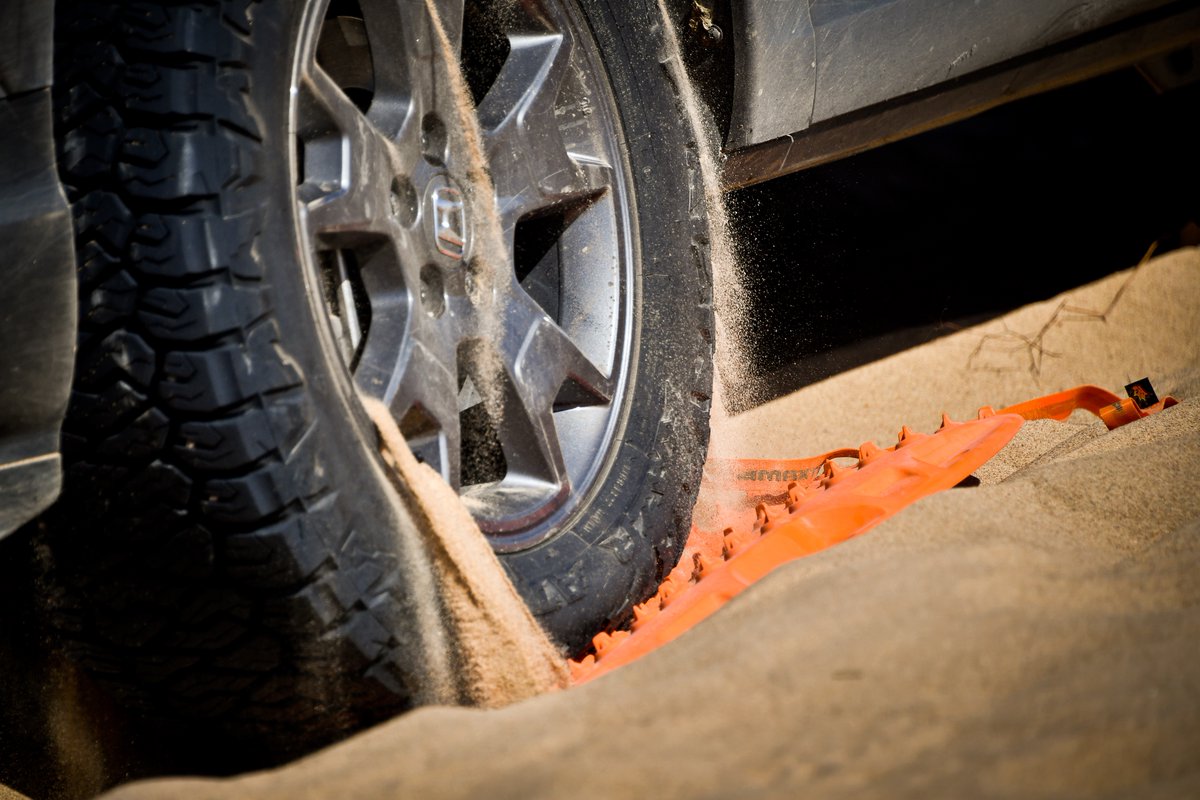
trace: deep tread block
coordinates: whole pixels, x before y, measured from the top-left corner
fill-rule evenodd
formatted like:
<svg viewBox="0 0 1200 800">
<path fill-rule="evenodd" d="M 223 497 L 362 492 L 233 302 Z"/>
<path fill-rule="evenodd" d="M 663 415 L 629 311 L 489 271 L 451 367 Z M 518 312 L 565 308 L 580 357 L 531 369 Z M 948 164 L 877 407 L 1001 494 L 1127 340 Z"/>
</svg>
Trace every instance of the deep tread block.
<svg viewBox="0 0 1200 800">
<path fill-rule="evenodd" d="M 185 411 L 215 412 L 265 394 L 301 385 L 300 373 L 291 362 L 282 360 L 278 345 L 278 329 L 273 320 L 254 328 L 244 344 L 227 344 L 205 351 L 168 353 L 163 360 L 164 381 L 159 385 L 160 396 L 173 408 Z"/>
<path fill-rule="evenodd" d="M 104 280 L 91 290 L 85 320 L 94 325 L 106 325 L 128 316 L 136 308 L 138 288 L 137 282 L 127 272 L 121 271 Z"/>
<path fill-rule="evenodd" d="M 339 590 L 341 585 L 329 576 L 324 576 L 319 580 L 299 591 L 279 607 L 282 612 L 289 617 L 298 613 L 313 617 L 326 627 L 332 626 L 336 622 L 344 617 L 354 599 L 345 592 Z M 301 647 L 316 647 L 321 650 L 325 647 L 312 641 L 300 643 Z"/>
<path fill-rule="evenodd" d="M 228 268 L 238 278 L 253 280 L 261 279 L 261 268 L 249 250 L 261 222 L 261 212 L 257 209 L 249 209 L 237 214 L 218 217 L 211 216 L 146 214 L 138 220 L 137 232 L 130 251 L 131 259 L 142 271 L 170 278 L 193 278 Z"/>
<path fill-rule="evenodd" d="M 109 334 L 88 352 L 81 353 L 78 357 L 76 372 L 76 384 L 79 388 L 92 387 L 102 388 L 122 379 L 144 390 L 150 385 L 155 372 L 156 356 L 154 351 L 140 336 L 127 330 L 121 329 Z"/>
<path fill-rule="evenodd" d="M 206 516 L 218 522 L 239 523 L 253 523 L 277 513 L 298 499 L 295 485 L 287 468 L 277 463 L 271 463 L 243 477 L 211 480 L 206 483 L 201 509 Z"/>
<path fill-rule="evenodd" d="M 146 200 L 167 200 L 216 196 L 222 189 L 240 185 L 252 172 L 244 146 L 246 140 L 227 131 L 220 131 L 217 135 L 201 128 L 189 130 L 136 128 L 126 133 L 121 146 L 121 162 L 118 167 L 118 174 L 128 192 Z"/>
<path fill-rule="evenodd" d="M 261 290 L 220 282 L 201 287 L 183 288 L 156 287 L 145 293 L 140 304 L 139 319 L 153 335 L 163 339 L 184 341 L 227 334 L 248 327 L 265 313 L 265 306 Z"/>
<path fill-rule="evenodd" d="M 322 565 L 328 564 L 331 557 L 322 547 L 289 548 L 289 543 L 321 541 L 322 537 L 316 528 L 332 524 L 328 514 L 310 513 L 303 516 L 296 515 L 251 533 L 229 536 L 224 539 L 224 557 L 228 564 L 227 572 L 231 577 L 248 585 L 274 589 L 298 586 L 309 580 Z M 286 553 L 286 558 L 280 558 L 279 553 Z"/>
<path fill-rule="evenodd" d="M 82 301 L 87 302 L 90 295 L 90 287 L 94 287 L 100 279 L 119 270 L 122 262 L 119 256 L 114 254 L 100 243 L 96 241 L 89 241 L 78 246 L 76 250 L 77 274 L 79 281 L 79 292 Z"/>
<path fill-rule="evenodd" d="M 111 251 L 119 252 L 124 248 L 133 229 L 133 215 L 125 204 L 117 194 L 104 191 L 94 191 L 72 206 L 76 227 L 103 244 Z"/>
<path fill-rule="evenodd" d="M 114 109 L 105 107 L 92 116 L 87 122 L 67 134 L 60 147 L 60 166 L 68 180 L 83 180 L 108 174 L 121 145 L 122 121 Z"/>
<path fill-rule="evenodd" d="M 162 461 L 155 461 L 135 473 L 121 486 L 116 498 L 127 510 L 140 517 L 160 504 L 174 508 L 185 508 L 190 498 L 193 481 L 176 466 Z"/>
<path fill-rule="evenodd" d="M 253 408 L 243 413 L 209 422 L 187 422 L 180 426 L 179 435 L 181 442 L 174 447 L 178 460 L 194 468 L 211 470 L 232 469 L 260 460 L 267 455 L 278 451 L 278 446 L 268 418 L 270 414 L 261 408 Z"/>
<path fill-rule="evenodd" d="M 150 408 L 137 417 L 124 428 L 98 445 L 96 450 L 98 454 L 116 458 L 130 458 L 137 459 L 155 455 L 163 449 L 170 429 L 170 420 L 160 409 Z"/>
<path fill-rule="evenodd" d="M 165 66 L 145 63 L 131 65 L 124 73 L 121 93 L 129 110 L 161 115 L 170 118 L 214 118 L 233 126 L 254 137 L 261 138 L 258 123 L 250 114 L 243 96 L 248 89 L 248 81 L 243 71 L 227 69 L 211 62 L 197 64 Z"/>
<path fill-rule="evenodd" d="M 221 4 L 209 2 L 176 7 L 165 6 L 158 3 L 128 3 L 118 28 L 129 47 L 159 55 L 173 56 L 191 61 L 197 60 L 246 63 L 245 41 L 239 36 L 229 35 L 231 29 L 226 25 L 220 12 Z M 231 18 L 243 15 L 233 11 Z"/>
<path fill-rule="evenodd" d="M 213 479 L 206 483 L 201 507 L 205 514 L 218 521 L 243 524 L 264 519 L 316 494 L 320 489 L 313 440 L 309 437 L 287 462 L 268 461 L 245 476 Z"/>
<path fill-rule="evenodd" d="M 96 432 L 108 432 L 122 419 L 131 417 L 130 413 L 144 407 L 148 400 L 147 396 L 140 393 L 126 382 L 120 380 L 95 393 L 91 393 L 77 390 L 72 392 L 68 413 L 73 421 L 73 428 L 90 432 L 93 437 Z"/>
</svg>

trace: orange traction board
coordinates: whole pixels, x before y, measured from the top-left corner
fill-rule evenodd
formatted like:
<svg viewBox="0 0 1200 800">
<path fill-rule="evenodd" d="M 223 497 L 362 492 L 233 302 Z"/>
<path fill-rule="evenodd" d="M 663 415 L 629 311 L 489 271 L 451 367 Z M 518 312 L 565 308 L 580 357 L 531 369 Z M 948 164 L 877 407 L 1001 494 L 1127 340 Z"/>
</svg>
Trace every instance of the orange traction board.
<svg viewBox="0 0 1200 800">
<path fill-rule="evenodd" d="M 975 421 L 955 422 L 943 415 L 941 428 L 934 434 L 921 434 L 903 426 L 896 444 L 886 449 L 869 442 L 856 449 L 837 450 L 813 458 L 784 460 L 740 459 L 710 462 L 703 489 L 716 503 L 718 518 L 741 524 L 740 530 L 727 526 L 721 534 L 693 527 L 679 564 L 663 581 L 656 595 L 633 609 L 632 629 L 601 633 L 593 637 L 593 652 L 570 664 L 574 684 L 583 683 L 630 662 L 674 639 L 780 565 L 820 551 L 858 535 L 924 497 L 957 485 L 1006 446 L 1027 419 L 1065 419 L 1076 409 L 1091 411 L 1111 429 L 1177 403 L 1171 396 L 1144 409 L 1131 398 L 1122 399 L 1098 386 L 1083 386 L 995 411 L 984 406 Z M 836 459 L 856 459 L 853 465 L 839 466 Z M 754 506 L 754 520 L 749 523 L 748 508 Z M 783 508 L 768 510 L 768 503 Z"/>
</svg>

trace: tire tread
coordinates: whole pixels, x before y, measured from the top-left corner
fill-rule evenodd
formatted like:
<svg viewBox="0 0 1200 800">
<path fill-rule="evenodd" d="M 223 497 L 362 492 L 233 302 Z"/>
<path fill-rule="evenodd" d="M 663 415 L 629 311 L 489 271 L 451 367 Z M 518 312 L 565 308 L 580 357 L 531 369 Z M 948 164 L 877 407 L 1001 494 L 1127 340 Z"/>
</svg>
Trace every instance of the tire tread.
<svg viewBox="0 0 1200 800">
<path fill-rule="evenodd" d="M 317 423 L 301 372 L 282 344 L 262 266 L 253 250 L 262 225 L 262 126 L 250 95 L 253 1 L 183 3 L 60 3 L 55 93 L 60 170 L 75 217 L 81 309 L 77 377 L 64 430 L 67 473 L 62 500 L 47 518 L 43 559 L 51 582 L 50 612 L 69 649 L 131 702 L 166 718 L 202 721 L 222 731 L 251 735 L 284 720 L 291 723 L 284 752 L 299 752 L 404 707 L 407 695 L 388 658 L 396 645 L 374 613 L 387 617 L 388 586 L 364 583 L 354 569 L 339 569 L 330 555 L 353 534 L 353 519 L 317 469 Z M 373 672 L 332 710 L 319 688 L 328 670 Z"/>
</svg>

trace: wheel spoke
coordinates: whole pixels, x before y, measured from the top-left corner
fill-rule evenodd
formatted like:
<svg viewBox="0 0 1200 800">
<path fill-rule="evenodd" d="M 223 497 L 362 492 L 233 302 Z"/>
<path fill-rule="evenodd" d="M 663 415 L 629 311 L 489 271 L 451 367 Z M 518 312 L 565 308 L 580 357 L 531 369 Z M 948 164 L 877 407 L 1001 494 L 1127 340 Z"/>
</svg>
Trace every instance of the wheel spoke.
<svg viewBox="0 0 1200 800">
<path fill-rule="evenodd" d="M 501 354 L 510 390 L 505 398 L 504 417 L 500 438 L 510 472 L 562 485 L 567 479 L 553 416 L 557 401 L 571 405 L 600 405 L 608 403 L 612 396 L 612 381 L 585 356 L 563 331 L 534 303 L 523 295 L 512 300 Z"/>
<path fill-rule="evenodd" d="M 587 154 L 571 151 L 569 155 L 579 171 L 580 177 L 578 192 L 596 197 L 612 186 L 614 181 L 614 173 L 612 165 L 598 158 Z"/>
<path fill-rule="evenodd" d="M 589 191 L 583 172 L 568 152 L 555 113 L 555 104 L 568 66 L 573 43 L 568 32 L 510 35 L 511 51 L 499 75 L 478 110 L 503 227 L 511 231 L 521 217 L 532 211 Z"/>
<path fill-rule="evenodd" d="M 387 183 L 378 179 L 392 171 L 387 145 L 374 127 L 320 66 L 314 64 L 306 72 L 301 83 L 297 132 L 303 147 L 303 181 L 300 187 L 300 195 L 306 202 L 310 232 L 318 234 L 386 232 L 389 215 Z"/>
<path fill-rule="evenodd" d="M 396 372 L 398 379 L 395 394 L 389 399 L 389 405 L 414 453 L 440 473 L 451 485 L 458 486 L 460 478 L 460 431 L 457 401 L 458 386 L 452 358 L 448 359 L 436 345 L 429 346 L 420 338 L 414 337 L 405 362 Z"/>
</svg>

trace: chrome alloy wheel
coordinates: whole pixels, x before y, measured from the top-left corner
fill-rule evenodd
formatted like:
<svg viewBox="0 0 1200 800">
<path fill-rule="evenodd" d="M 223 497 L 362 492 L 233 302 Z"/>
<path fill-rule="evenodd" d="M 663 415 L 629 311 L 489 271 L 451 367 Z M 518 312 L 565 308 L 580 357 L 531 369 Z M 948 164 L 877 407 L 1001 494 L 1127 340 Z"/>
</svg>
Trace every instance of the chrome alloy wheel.
<svg viewBox="0 0 1200 800">
<path fill-rule="evenodd" d="M 331 341 L 359 391 L 388 405 L 414 452 L 456 487 L 497 550 L 531 547 L 559 529 L 584 502 L 605 467 L 622 421 L 635 343 L 638 282 L 634 267 L 631 183 L 621 153 L 618 117 L 596 46 L 575 10 L 552 0 L 482 4 L 460 0 L 334 0 L 327 8 L 315 3 L 306 17 L 293 75 L 290 121 L 301 253 Z M 459 123 L 464 112 L 477 118 L 488 181 L 480 180 L 472 133 Z"/>
</svg>

